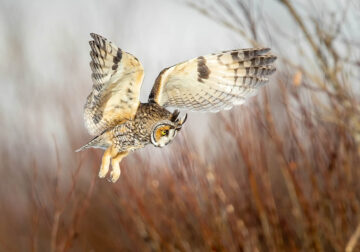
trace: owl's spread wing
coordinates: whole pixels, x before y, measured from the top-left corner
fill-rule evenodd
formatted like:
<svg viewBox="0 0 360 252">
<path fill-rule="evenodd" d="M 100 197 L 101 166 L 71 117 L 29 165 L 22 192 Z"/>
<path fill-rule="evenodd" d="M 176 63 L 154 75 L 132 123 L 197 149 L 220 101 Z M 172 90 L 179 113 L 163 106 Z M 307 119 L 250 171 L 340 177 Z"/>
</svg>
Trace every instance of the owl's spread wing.
<svg viewBox="0 0 360 252">
<path fill-rule="evenodd" d="M 246 98 L 255 94 L 257 89 L 268 81 L 267 76 L 275 72 L 275 67 L 271 64 L 276 60 L 276 56 L 269 53 L 270 48 L 253 48 L 227 51 L 217 54 L 213 54 L 196 58 L 165 69 L 159 74 L 152 89 L 149 99 L 150 102 L 155 102 L 164 107 L 174 107 L 197 111 L 209 111 L 216 112 L 225 109 L 229 109 L 235 105 L 243 103 Z"/>
<path fill-rule="evenodd" d="M 140 89 L 144 73 L 141 63 L 132 55 L 123 51 L 104 38 L 96 34 L 90 33 L 93 40 L 89 42 L 91 49 L 90 55 L 92 59 L 90 65 L 92 72 L 93 89 L 87 99 L 84 109 L 84 118 L 86 127 L 91 135 L 98 135 L 107 129 L 114 126 L 119 123 L 133 118 L 139 105 L 139 101 Z"/>
</svg>

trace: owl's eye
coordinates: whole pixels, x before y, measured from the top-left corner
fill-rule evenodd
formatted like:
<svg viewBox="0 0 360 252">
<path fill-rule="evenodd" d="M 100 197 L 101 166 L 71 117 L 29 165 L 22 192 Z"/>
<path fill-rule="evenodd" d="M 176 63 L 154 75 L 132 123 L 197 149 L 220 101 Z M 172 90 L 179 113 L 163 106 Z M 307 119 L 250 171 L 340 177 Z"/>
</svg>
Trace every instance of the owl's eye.
<svg viewBox="0 0 360 252">
<path fill-rule="evenodd" d="M 162 130 L 161 133 L 162 136 L 164 136 L 168 134 L 168 130 Z"/>
</svg>

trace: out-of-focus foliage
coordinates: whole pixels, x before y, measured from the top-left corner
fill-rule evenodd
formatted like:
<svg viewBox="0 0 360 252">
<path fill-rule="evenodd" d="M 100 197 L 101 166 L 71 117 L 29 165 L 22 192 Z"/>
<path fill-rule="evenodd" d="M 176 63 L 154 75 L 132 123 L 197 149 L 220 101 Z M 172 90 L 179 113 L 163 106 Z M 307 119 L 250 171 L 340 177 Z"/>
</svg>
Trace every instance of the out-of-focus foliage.
<svg viewBox="0 0 360 252">
<path fill-rule="evenodd" d="M 56 99 L 56 125 L 65 132 L 64 137 L 36 138 L 34 127 L 46 132 L 48 123 L 37 120 L 33 109 L 46 110 L 46 93 L 52 90 L 45 88 L 33 91 L 36 84 L 31 82 L 31 62 L 22 62 L 21 37 L 11 37 L 15 54 L 9 62 L 23 70 L 24 76 L 7 66 L 8 77 L 14 84 L 14 92 L 30 104 L 31 110 L 22 105 L 16 115 L 9 115 L 5 106 L 0 111 L 1 119 L 27 118 L 23 131 L 15 130 L 18 138 L 13 140 L 13 132 L 1 132 L 0 201 L 0 251 L 345 251 L 359 251 L 360 221 L 360 101 L 356 86 L 359 81 L 360 64 L 359 55 L 360 34 L 351 27 L 357 24 L 353 17 L 359 16 L 360 6 L 356 1 L 330 1 L 331 5 L 321 8 L 313 1 L 306 5 L 293 1 L 259 1 L 229 1 L 206 1 L 190 7 L 236 32 L 239 40 L 244 38 L 254 45 L 268 45 L 278 57 L 277 74 L 271 79 L 270 84 L 244 106 L 209 116 L 209 125 L 203 141 L 199 141 L 189 127 L 185 127 L 173 143 L 162 151 L 163 155 L 154 161 L 148 150 L 136 152 L 122 162 L 122 174 L 118 183 L 112 184 L 97 178 L 101 155 L 100 151 L 92 150 L 79 154 L 72 152 L 88 139 L 81 125 L 81 110 L 76 114 L 71 112 L 78 101 L 71 102 L 71 93 L 62 92 Z M 266 11 L 270 3 L 279 7 L 279 14 Z M 62 71 L 73 74 L 77 64 L 73 63 Z M 289 35 L 289 27 L 298 31 L 296 38 Z M 20 84 L 25 78 L 28 86 L 22 89 Z M 28 149 L 26 142 L 38 140 Z M 9 125 L 8 121 L 0 120 L 0 125 Z M 68 57 L 58 59 L 68 64 Z M 80 86 L 85 87 L 89 78 Z"/>
</svg>

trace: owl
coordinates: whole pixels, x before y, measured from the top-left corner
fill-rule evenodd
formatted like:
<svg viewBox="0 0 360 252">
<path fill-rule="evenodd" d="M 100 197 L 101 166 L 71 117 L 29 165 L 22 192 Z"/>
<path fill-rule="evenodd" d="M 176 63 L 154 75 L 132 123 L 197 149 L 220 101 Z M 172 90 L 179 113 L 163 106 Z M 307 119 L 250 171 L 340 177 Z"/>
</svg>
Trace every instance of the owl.
<svg viewBox="0 0 360 252">
<path fill-rule="evenodd" d="M 120 161 L 131 152 L 148 144 L 152 144 L 157 147 L 163 147 L 172 141 L 185 123 L 187 116 L 181 117 L 178 109 L 215 112 L 229 109 L 236 105 L 244 103 L 247 98 L 255 94 L 258 88 L 268 82 L 268 78 L 275 70 L 273 63 L 276 59 L 275 55 L 269 53 L 270 48 L 256 48 L 225 51 L 195 58 L 164 69 L 160 73 L 156 79 L 146 104 L 139 101 L 140 90 L 144 75 L 144 70 L 138 59 L 129 53 L 125 52 L 103 37 L 91 32 L 92 39 L 89 43 L 91 48 L 90 54 L 91 58 L 90 66 L 92 71 L 92 90 L 86 101 L 84 108 L 84 119 L 86 128 L 91 135 L 95 136 L 92 140 L 76 151 L 81 151 L 88 148 L 100 148 L 105 150 L 103 155 L 99 173 L 99 178 L 104 178 L 107 174 L 111 165 L 110 180 L 115 183 L 120 175 Z M 168 111 L 169 107 L 176 108 L 173 112 Z"/>
</svg>

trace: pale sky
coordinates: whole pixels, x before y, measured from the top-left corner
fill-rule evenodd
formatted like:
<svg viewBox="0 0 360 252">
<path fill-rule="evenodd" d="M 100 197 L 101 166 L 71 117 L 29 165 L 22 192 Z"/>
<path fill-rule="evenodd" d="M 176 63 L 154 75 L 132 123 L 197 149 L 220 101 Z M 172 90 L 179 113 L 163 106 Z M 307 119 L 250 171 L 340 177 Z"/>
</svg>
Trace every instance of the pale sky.
<svg viewBox="0 0 360 252">
<path fill-rule="evenodd" d="M 157 0 L 98 1 L 92 0 L 66 1 L 54 1 L 40 0 L 32 1 L 22 0 L 12 1 L 0 0 L 0 70 L 1 84 L 0 115 L 3 119 L 0 126 L 9 130 L 9 134 L 3 137 L 10 147 L 14 135 L 21 136 L 37 148 L 41 148 L 45 143 L 35 140 L 36 136 L 28 134 L 21 126 L 25 119 L 27 127 L 39 128 L 47 140 L 50 136 L 58 137 L 61 144 L 64 127 L 57 119 L 59 115 L 59 95 L 73 106 L 69 116 L 75 120 L 82 131 L 86 132 L 82 119 L 83 105 L 92 85 L 90 76 L 89 33 L 94 32 L 106 37 L 124 50 L 133 54 L 144 64 L 145 76 L 141 94 L 141 101 L 145 102 L 155 79 L 159 72 L 164 68 L 200 55 L 232 49 L 248 47 L 251 45 L 238 37 L 239 36 L 187 6 L 181 1 Z M 292 21 L 277 1 L 256 0 L 259 3 L 263 3 L 265 16 L 276 23 L 292 36 L 299 36 L 299 31 L 295 29 Z M 190 115 L 188 125 L 197 125 L 191 128 L 195 136 L 206 134 L 206 122 L 211 115 L 199 113 Z M 310 6 L 297 1 L 300 12 L 309 8 L 319 9 L 327 7 L 336 11 L 337 1 L 326 1 L 316 6 Z M 281 40 L 276 52 L 290 57 L 294 54 L 293 45 Z M 359 38 L 357 14 L 350 12 L 349 34 L 354 33 L 354 38 Z M 267 47 L 273 47 L 271 41 L 265 41 Z M 28 118 L 19 117 L 23 112 Z M 276 39 L 276 33 L 272 39 Z"/>
</svg>

